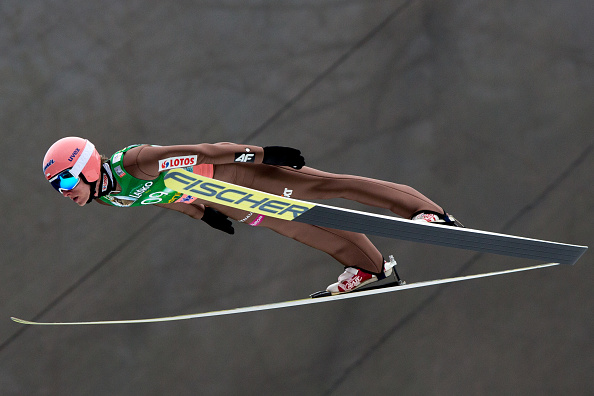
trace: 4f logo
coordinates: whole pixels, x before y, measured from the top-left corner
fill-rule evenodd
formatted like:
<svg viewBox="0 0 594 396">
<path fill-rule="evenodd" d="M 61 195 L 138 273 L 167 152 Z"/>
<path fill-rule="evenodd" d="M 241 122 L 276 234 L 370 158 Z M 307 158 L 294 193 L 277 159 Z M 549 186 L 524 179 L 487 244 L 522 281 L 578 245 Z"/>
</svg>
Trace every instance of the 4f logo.
<svg viewBox="0 0 594 396">
<path fill-rule="evenodd" d="M 285 188 L 283 193 L 282 195 L 287 198 L 290 198 L 293 192 L 294 191 L 287 188 Z"/>
<path fill-rule="evenodd" d="M 255 162 L 255 154 L 253 153 L 236 153 L 235 156 L 235 162 L 247 163 L 251 163 Z"/>
</svg>

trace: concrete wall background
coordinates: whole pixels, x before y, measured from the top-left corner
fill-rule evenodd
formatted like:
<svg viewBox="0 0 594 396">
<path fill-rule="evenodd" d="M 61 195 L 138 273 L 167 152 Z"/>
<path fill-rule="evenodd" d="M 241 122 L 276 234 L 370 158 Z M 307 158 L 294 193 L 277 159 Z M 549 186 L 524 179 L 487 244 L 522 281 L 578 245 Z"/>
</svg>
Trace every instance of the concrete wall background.
<svg viewBox="0 0 594 396">
<path fill-rule="evenodd" d="M 590 394 L 594 367 L 592 261 L 589 252 L 574 266 L 293 309 L 171 323 L 106 327 L 30 328 L 11 323 L 9 316 L 55 321 L 139 318 L 183 314 L 300 298 L 335 281 L 342 267 L 321 253 L 264 230 L 238 225 L 232 237 L 179 215 L 152 208 L 121 210 L 93 205 L 80 209 L 54 192 L 43 179 L 40 162 L 51 143 L 65 135 L 84 135 L 106 154 L 132 143 L 164 144 L 232 141 L 263 145 L 281 144 L 301 148 L 310 166 L 335 172 L 351 173 L 411 184 L 473 228 L 588 245 L 591 239 L 594 102 L 594 10 L 589 1 L 302 1 L 218 1 L 165 3 L 153 1 L 52 2 L 8 0 L 0 4 L 0 163 L 0 196 L 2 208 L 0 279 L 0 391 L 4 395 L 316 394 Z M 525 261 L 373 238 L 382 252 L 396 255 L 402 275 L 408 282 L 533 264 Z"/>
</svg>

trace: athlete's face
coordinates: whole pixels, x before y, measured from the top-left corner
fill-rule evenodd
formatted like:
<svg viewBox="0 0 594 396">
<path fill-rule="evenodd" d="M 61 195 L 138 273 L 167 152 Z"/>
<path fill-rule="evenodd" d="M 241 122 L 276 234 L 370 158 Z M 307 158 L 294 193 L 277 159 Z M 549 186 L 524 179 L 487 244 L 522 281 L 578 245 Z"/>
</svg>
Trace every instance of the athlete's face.
<svg viewBox="0 0 594 396">
<path fill-rule="evenodd" d="M 88 202 L 91 193 L 91 189 L 89 185 L 81 180 L 76 186 L 76 187 L 71 190 L 62 192 L 63 196 L 69 198 L 82 207 Z"/>
</svg>

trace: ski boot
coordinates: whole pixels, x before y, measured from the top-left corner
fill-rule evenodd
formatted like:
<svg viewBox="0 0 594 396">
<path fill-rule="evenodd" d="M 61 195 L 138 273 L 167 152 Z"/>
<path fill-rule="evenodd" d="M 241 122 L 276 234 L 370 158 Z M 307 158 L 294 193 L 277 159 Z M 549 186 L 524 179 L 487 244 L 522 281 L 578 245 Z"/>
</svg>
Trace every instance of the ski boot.
<svg viewBox="0 0 594 396">
<path fill-rule="evenodd" d="M 411 220 L 416 221 L 423 221 L 428 222 L 433 224 L 437 224 L 458 227 L 464 227 L 464 225 L 457 220 L 452 216 L 446 213 L 441 214 L 437 212 L 429 211 L 422 211 L 414 214 L 411 218 Z"/>
<path fill-rule="evenodd" d="M 390 261 L 384 261 L 384 269 L 382 273 L 378 274 L 373 274 L 354 267 L 347 267 L 343 273 L 339 277 L 337 282 L 332 284 L 327 287 L 326 291 L 333 295 L 340 294 L 353 291 L 369 284 L 386 278 L 392 275 L 396 262 L 391 255 L 390 257 Z"/>
</svg>

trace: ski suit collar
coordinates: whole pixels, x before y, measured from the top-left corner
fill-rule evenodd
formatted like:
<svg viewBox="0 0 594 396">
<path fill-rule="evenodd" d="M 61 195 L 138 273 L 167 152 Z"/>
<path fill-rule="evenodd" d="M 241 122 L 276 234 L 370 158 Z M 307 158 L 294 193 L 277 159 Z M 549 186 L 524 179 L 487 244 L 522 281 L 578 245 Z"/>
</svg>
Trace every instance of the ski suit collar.
<svg viewBox="0 0 594 396">
<path fill-rule="evenodd" d="M 117 184 L 114 179 L 109 163 L 103 163 L 101 167 L 100 176 L 100 189 L 98 192 L 96 188 L 96 183 L 90 183 L 91 187 L 91 192 L 88 203 L 95 199 L 109 194 L 115 190 Z"/>
</svg>

